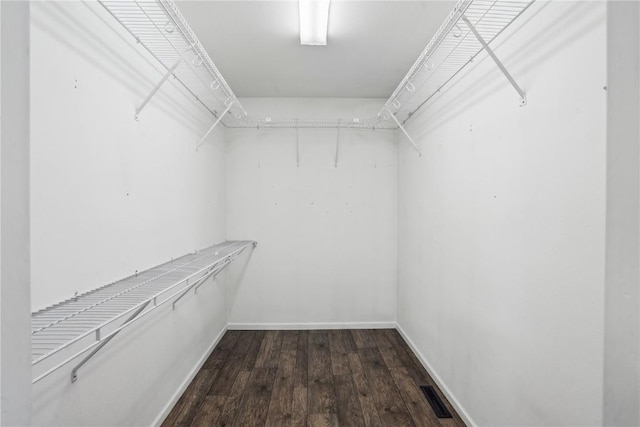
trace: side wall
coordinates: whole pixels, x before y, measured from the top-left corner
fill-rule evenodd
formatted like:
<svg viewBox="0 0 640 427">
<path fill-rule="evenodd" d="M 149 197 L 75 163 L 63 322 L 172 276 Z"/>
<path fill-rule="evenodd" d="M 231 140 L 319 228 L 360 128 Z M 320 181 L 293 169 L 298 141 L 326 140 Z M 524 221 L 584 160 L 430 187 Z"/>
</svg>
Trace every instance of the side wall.
<svg viewBox="0 0 640 427">
<path fill-rule="evenodd" d="M 397 150 L 393 131 L 340 130 L 337 168 L 335 162 L 337 133 L 335 129 L 251 129 L 247 130 L 227 130 L 227 172 L 228 238 L 233 239 L 253 238 L 260 243 L 237 286 L 230 287 L 228 304 L 230 327 L 286 327 L 391 326 L 395 320 L 397 223 Z M 380 100 L 334 99 L 247 99 L 241 101 L 253 115 L 281 117 L 367 117 L 375 114 L 381 104 Z M 299 166 L 297 162 L 296 138 L 299 138 Z"/>
<path fill-rule="evenodd" d="M 606 252 L 604 385 L 604 426 L 640 426 L 640 232 L 639 224 L 640 212 L 640 85 L 638 77 L 640 73 L 640 6 L 638 2 L 610 1 L 608 5 L 608 88 L 607 135 L 607 229 Z"/>
<path fill-rule="evenodd" d="M 195 144 L 214 120 L 176 83 L 169 80 L 141 113 L 139 122 L 134 120 L 134 110 L 162 77 L 162 70 L 97 2 L 33 2 L 31 6 L 32 126 L 31 155 L 32 309 L 38 309 L 110 282 L 194 250 L 225 240 L 225 162 L 223 132 L 218 130 L 196 153 Z M 190 296 L 174 311 L 164 309 L 119 335 L 81 369 L 77 383 L 69 383 L 71 364 L 33 386 L 34 425 L 149 425 L 161 415 L 226 326 L 224 283 L 210 283 L 202 287 L 197 297 Z"/>
<path fill-rule="evenodd" d="M 0 208 L 0 414 L 0 425 L 13 426 L 30 425 L 31 389 L 31 369 L 30 358 L 31 348 L 30 331 L 31 325 L 30 304 L 29 191 L 29 22 L 29 4 L 25 2 L 0 2 Z"/>
<path fill-rule="evenodd" d="M 215 119 L 196 103 L 185 90 L 169 80 L 140 114 L 139 121 L 134 120 L 134 111 L 164 74 L 160 67 L 100 5 L 94 2 L 35 2 L 32 8 L 32 196 L 32 306 L 35 310 L 113 281 L 225 239 L 224 181 L 225 177 L 223 131 L 219 130 L 196 152 L 195 145 Z"/>
<path fill-rule="evenodd" d="M 441 95 L 410 122 L 409 130 L 424 151 L 420 159 L 407 144 L 399 144 L 399 251 L 398 322 L 405 335 L 471 424 L 499 426 L 545 425 L 597 425 L 602 423 L 606 108 L 606 7 L 604 2 L 559 2 L 537 2 L 493 45 L 498 56 L 528 94 L 528 105 L 520 109 L 517 95 L 487 55 L 445 89 Z"/>
</svg>

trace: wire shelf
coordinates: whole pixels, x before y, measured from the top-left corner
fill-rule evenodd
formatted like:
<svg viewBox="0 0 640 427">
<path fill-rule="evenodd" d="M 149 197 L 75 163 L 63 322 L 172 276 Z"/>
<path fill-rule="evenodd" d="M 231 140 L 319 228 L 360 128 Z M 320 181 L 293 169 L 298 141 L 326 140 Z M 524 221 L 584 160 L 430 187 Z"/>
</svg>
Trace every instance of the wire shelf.
<svg viewBox="0 0 640 427">
<path fill-rule="evenodd" d="M 132 1 L 114 0 L 98 0 L 102 5 L 158 62 L 208 110 L 216 117 L 230 105 L 229 117 L 240 117 L 247 114 L 226 81 L 206 52 L 173 1 L 161 0 L 136 0 Z M 228 117 L 222 117 L 222 121 L 225 125 Z"/>
<path fill-rule="evenodd" d="M 434 96 L 480 54 L 484 48 L 463 18 L 464 16 L 474 26 L 479 34 L 489 44 L 532 4 L 533 0 L 460 0 L 384 105 L 379 114 L 384 118 L 393 112 L 399 120 L 404 123 L 418 110 Z"/>
<path fill-rule="evenodd" d="M 255 117 L 248 114 L 211 59 L 173 0 L 98 0 L 167 71 L 166 77 L 173 75 L 198 101 L 218 119 L 212 128 L 219 123 L 228 128 L 338 128 L 375 129 L 398 129 L 418 110 L 434 96 L 466 66 L 476 58 L 484 48 L 465 20 L 472 24 L 479 35 L 489 44 L 510 25 L 535 0 L 459 0 L 457 4 L 376 116 L 365 118 L 339 118 L 331 120 Z M 141 109 L 155 92 L 156 88 L 144 103 Z"/>
<path fill-rule="evenodd" d="M 209 277 L 214 277 L 249 246 L 256 246 L 256 241 L 229 241 L 192 253 L 145 271 L 70 299 L 32 314 L 32 365 L 34 369 L 34 384 L 81 355 L 106 343 L 121 330 L 165 303 L 172 302 L 175 308 L 176 303 L 192 289 L 197 290 Z"/>
</svg>

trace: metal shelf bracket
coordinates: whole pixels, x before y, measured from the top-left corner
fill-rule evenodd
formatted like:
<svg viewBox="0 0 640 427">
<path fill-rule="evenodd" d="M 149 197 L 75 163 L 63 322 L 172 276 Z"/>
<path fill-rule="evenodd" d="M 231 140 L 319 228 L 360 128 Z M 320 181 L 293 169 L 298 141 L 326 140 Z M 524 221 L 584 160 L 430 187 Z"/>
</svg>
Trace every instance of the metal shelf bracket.
<svg viewBox="0 0 640 427">
<path fill-rule="evenodd" d="M 337 134 L 336 143 L 335 161 L 334 166 L 336 169 L 338 166 L 338 161 L 340 142 L 340 120 L 338 120 Z"/>
<path fill-rule="evenodd" d="M 300 167 L 300 151 L 299 140 L 299 136 L 298 119 L 296 119 L 296 157 L 297 167 Z"/>
<path fill-rule="evenodd" d="M 173 66 L 169 68 L 162 78 L 156 85 L 135 111 L 135 120 L 138 120 L 140 113 L 162 86 L 169 78 L 169 77 L 173 75 L 175 71 L 182 62 L 184 58 L 184 54 L 175 62 Z"/>
<path fill-rule="evenodd" d="M 394 120 L 398 127 L 404 134 L 413 146 L 414 148 L 418 153 L 421 158 L 422 155 L 421 151 L 413 139 L 408 133 L 402 125 L 394 114 L 386 107 L 385 107 L 390 117 Z"/>
<path fill-rule="evenodd" d="M 208 279 L 212 277 L 214 278 L 232 261 L 233 257 L 229 256 L 221 263 L 216 264 L 210 268 L 208 272 L 203 276 L 193 283 L 187 286 L 181 294 L 172 302 L 172 308 L 174 311 L 179 300 L 186 296 L 191 289 L 194 289 L 194 293 L 197 293 L 197 289 L 205 283 Z M 241 250 L 238 254 L 242 252 Z"/>
<path fill-rule="evenodd" d="M 229 111 L 235 102 L 233 100 L 226 108 L 223 112 L 223 113 L 219 115 L 217 119 L 214 123 L 201 139 L 198 143 L 196 147 L 196 151 L 197 151 L 199 147 L 203 144 L 208 136 L 220 122 L 223 118 Z"/>
<path fill-rule="evenodd" d="M 87 362 L 106 345 L 121 331 L 121 329 L 114 333 L 110 335 L 101 342 L 96 348 L 92 350 L 90 354 L 85 357 L 81 362 L 72 369 L 71 374 L 71 382 L 73 383 L 77 381 L 77 373 L 80 368 Z M 142 305 L 124 322 L 122 326 L 124 326 L 130 322 L 140 314 L 146 308 L 150 301 L 145 301 L 147 302 Z M 100 341 L 100 328 L 96 332 L 96 340 Z"/>
<path fill-rule="evenodd" d="M 484 40 L 475 27 L 464 14 L 460 17 L 465 23 L 474 35 L 478 41 L 487 52 L 492 59 L 500 70 L 505 76 L 510 83 L 516 91 L 520 97 L 520 105 L 522 106 L 526 105 L 526 95 L 524 91 L 518 84 L 492 50 L 488 45 L 486 41 Z"/>
</svg>

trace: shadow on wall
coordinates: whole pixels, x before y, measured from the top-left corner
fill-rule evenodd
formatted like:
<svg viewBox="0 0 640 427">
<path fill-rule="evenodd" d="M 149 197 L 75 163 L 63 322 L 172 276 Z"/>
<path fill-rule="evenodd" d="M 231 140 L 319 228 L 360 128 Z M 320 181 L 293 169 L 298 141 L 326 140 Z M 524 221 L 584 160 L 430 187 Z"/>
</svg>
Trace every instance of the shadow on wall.
<svg viewBox="0 0 640 427">
<path fill-rule="evenodd" d="M 135 109 L 160 80 L 166 71 L 142 46 L 138 46 L 135 41 L 118 22 L 111 18 L 103 7 L 96 3 L 92 5 L 84 2 L 36 2 L 31 15 L 32 25 L 44 32 L 51 38 L 57 41 L 112 79 L 131 91 L 135 106 L 123 104 L 122 108 L 131 108 L 131 116 L 133 121 Z M 201 133 L 203 129 L 213 123 L 202 119 L 208 116 L 214 119 L 179 83 L 169 80 L 166 82 L 175 88 L 170 95 L 166 89 L 161 89 L 152 100 L 153 107 L 170 116 L 186 128 L 196 133 Z M 113 34 L 113 38 L 109 40 L 98 35 L 108 31 L 97 31 L 88 24 L 78 19 L 79 14 L 87 12 L 95 16 L 92 22 L 100 21 Z M 189 103 L 180 102 L 175 98 L 176 89 Z M 131 52 L 141 60 L 135 64 L 129 61 Z M 85 8 L 84 12 L 74 13 L 81 7 Z M 51 52 L 51 61 L 55 59 L 55 52 Z M 194 111 L 203 111 L 202 115 L 194 114 Z"/>
<path fill-rule="evenodd" d="M 538 7 L 526 20 L 517 21 L 502 35 L 498 37 L 499 43 L 491 43 L 491 47 L 518 83 L 527 91 L 535 87 L 535 75 L 528 75 L 525 82 L 523 76 L 547 58 L 557 55 L 585 34 L 600 26 L 605 26 L 605 21 L 591 2 L 561 2 L 555 3 L 546 2 L 532 5 L 524 15 L 531 13 L 532 9 Z M 415 115 L 414 119 L 423 115 L 429 110 L 429 117 L 414 138 L 419 140 L 450 121 L 459 117 L 466 111 L 476 105 L 489 95 L 509 86 L 508 82 L 496 66 L 492 65 L 485 74 L 474 79 L 472 83 L 475 89 L 473 92 L 465 91 L 453 96 L 447 96 L 448 101 L 441 103 L 442 95 L 438 96 L 433 102 L 438 102 L 438 109 L 430 109 L 429 103 Z M 539 29 L 528 38 L 519 43 L 520 48 L 505 55 L 501 54 L 500 47 L 509 41 L 512 34 L 524 26 Z M 469 74 L 478 67 L 491 59 L 484 53 L 457 78 L 445 87 L 443 91 L 453 91 L 464 79 L 463 84 L 469 84 Z M 560 7 L 565 9 L 558 19 L 544 19 L 545 10 L 551 7 Z M 513 104 L 517 105 L 518 97 L 514 90 L 513 95 Z M 583 26 L 568 25 L 572 22 L 585 22 Z M 535 102 L 530 98 L 528 102 Z M 572 33 L 566 30 L 573 29 Z"/>
</svg>

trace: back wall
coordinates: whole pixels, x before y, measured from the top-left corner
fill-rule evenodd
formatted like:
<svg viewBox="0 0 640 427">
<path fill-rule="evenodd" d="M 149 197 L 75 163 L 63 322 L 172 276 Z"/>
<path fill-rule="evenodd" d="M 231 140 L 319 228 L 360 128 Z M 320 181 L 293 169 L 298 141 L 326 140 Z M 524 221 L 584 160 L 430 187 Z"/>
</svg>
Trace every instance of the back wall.
<svg viewBox="0 0 640 427">
<path fill-rule="evenodd" d="M 397 224 L 397 152 L 394 131 L 340 130 L 337 168 L 335 162 L 338 133 L 336 129 L 253 129 L 239 130 L 227 130 L 227 238 L 231 240 L 249 238 L 257 240 L 259 244 L 240 281 L 232 280 L 227 295 L 230 327 L 288 327 L 358 325 L 384 326 L 395 321 Z M 376 99 L 261 99 L 242 99 L 243 104 L 253 116 L 342 118 L 374 116 L 382 102 Z M 296 138 L 299 138 L 299 166 L 297 159 Z"/>
</svg>

